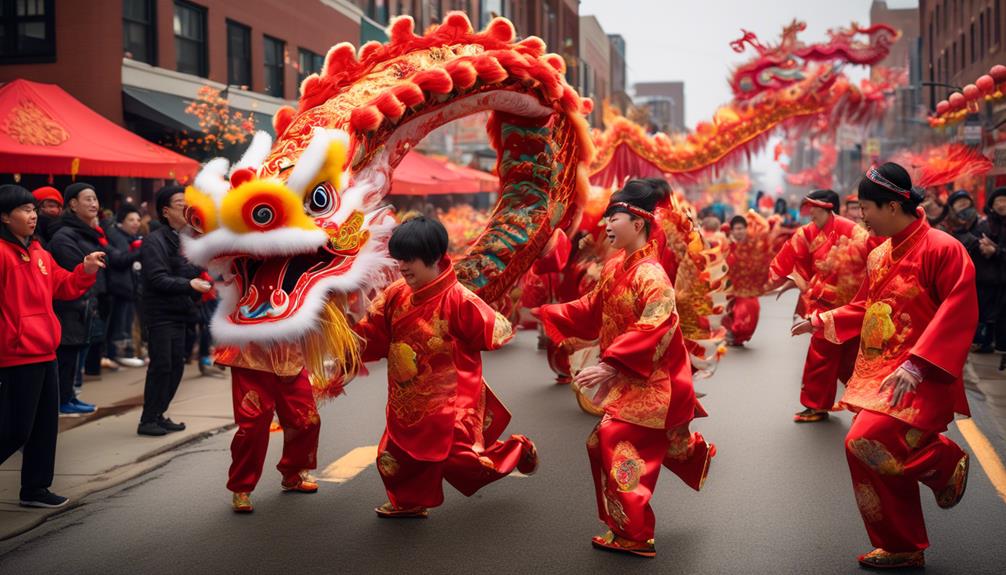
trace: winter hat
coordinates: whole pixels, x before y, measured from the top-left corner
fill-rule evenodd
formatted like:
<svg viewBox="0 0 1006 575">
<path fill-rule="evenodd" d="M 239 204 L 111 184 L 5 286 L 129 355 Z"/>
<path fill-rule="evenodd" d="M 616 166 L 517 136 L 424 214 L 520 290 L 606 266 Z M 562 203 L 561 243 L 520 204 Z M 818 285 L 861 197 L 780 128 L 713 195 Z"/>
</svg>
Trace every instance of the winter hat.
<svg viewBox="0 0 1006 575">
<path fill-rule="evenodd" d="M 63 201 L 67 204 L 73 199 L 75 198 L 82 192 L 89 189 L 97 191 L 93 185 L 83 182 L 77 182 L 66 187 L 63 194 Z"/>
<path fill-rule="evenodd" d="M 140 214 L 140 210 L 134 205 L 130 203 L 124 203 L 119 209 L 116 213 L 116 223 L 122 223 L 126 218 L 129 214 L 134 213 Z"/>
<path fill-rule="evenodd" d="M 64 203 L 63 195 L 55 188 L 50 186 L 44 186 L 34 190 L 32 194 L 38 204 L 40 204 L 45 201 L 50 200 L 56 202 L 61 208 Z"/>
<path fill-rule="evenodd" d="M 169 207 L 173 196 L 177 194 L 184 194 L 185 190 L 184 186 L 166 186 L 157 191 L 155 204 L 157 219 L 163 223 L 167 223 L 163 215 L 164 208 Z"/>
</svg>

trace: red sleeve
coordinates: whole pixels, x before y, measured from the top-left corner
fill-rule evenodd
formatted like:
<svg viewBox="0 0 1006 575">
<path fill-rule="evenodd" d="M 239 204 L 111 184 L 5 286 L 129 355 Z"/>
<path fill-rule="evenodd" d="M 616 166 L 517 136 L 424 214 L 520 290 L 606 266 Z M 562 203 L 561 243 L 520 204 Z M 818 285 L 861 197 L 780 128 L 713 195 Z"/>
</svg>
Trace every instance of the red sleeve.
<svg viewBox="0 0 1006 575">
<path fill-rule="evenodd" d="M 813 260 L 806 235 L 807 227 L 805 226 L 796 231 L 783 245 L 770 264 L 770 277 L 769 282 L 775 284 L 780 283 L 785 278 L 796 275 L 806 283 L 810 279 Z"/>
<path fill-rule="evenodd" d="M 540 308 L 539 317 L 546 334 L 553 342 L 558 344 L 569 338 L 576 338 L 590 341 L 595 340 L 599 337 L 601 323 L 601 308 L 599 300 L 599 293 L 604 280 L 596 284 L 590 292 L 578 299 L 567 303 L 545 305 Z"/>
<path fill-rule="evenodd" d="M 961 244 L 954 242 L 927 254 L 923 266 L 923 273 L 934 275 L 934 296 L 939 307 L 912 349 L 912 360 L 926 370 L 927 375 L 933 375 L 936 380 L 951 383 L 960 378 L 978 320 L 978 308 L 974 266 L 965 248 Z M 944 377 L 936 376 L 941 371 Z"/>
<path fill-rule="evenodd" d="M 82 296 L 96 281 L 98 275 L 85 273 L 82 263 L 77 265 L 72 272 L 67 271 L 53 261 L 51 255 L 45 252 L 48 261 L 46 265 L 52 277 L 53 298 L 59 300 L 73 300 Z"/>
<path fill-rule="evenodd" d="M 674 290 L 662 269 L 655 265 L 644 264 L 637 269 L 633 281 L 633 296 L 644 305 L 640 316 L 602 352 L 601 360 L 615 367 L 620 371 L 642 378 L 649 378 L 654 369 L 662 364 L 657 357 L 661 348 L 666 351 L 669 345 L 668 341 L 678 328 L 678 317 L 676 312 Z"/>
<path fill-rule="evenodd" d="M 365 317 L 354 326 L 354 331 L 362 340 L 362 361 L 367 362 L 376 361 L 387 356 L 390 345 L 390 312 L 387 308 L 387 302 L 397 288 L 397 284 L 392 284 L 373 301 Z"/>
<path fill-rule="evenodd" d="M 456 312 L 451 314 L 449 328 L 456 340 L 463 343 L 471 349 L 490 351 L 499 349 L 513 338 L 513 331 L 509 321 L 473 293 L 465 288 L 461 288 L 462 292 L 458 299 Z"/>
<path fill-rule="evenodd" d="M 857 294 L 850 303 L 838 308 L 819 314 L 824 338 L 833 344 L 841 344 L 860 335 L 866 310 L 866 302 L 869 291 L 869 280 L 864 280 Z"/>
</svg>

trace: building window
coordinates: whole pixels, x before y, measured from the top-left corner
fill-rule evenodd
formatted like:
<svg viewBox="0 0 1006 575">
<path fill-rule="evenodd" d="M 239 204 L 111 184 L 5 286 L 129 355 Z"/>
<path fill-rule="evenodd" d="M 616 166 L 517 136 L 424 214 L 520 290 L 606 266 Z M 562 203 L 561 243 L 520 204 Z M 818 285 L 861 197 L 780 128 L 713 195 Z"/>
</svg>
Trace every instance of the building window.
<svg viewBox="0 0 1006 575">
<path fill-rule="evenodd" d="M 265 90 L 267 94 L 278 97 L 284 97 L 284 60 L 285 42 L 268 36 L 264 36 L 264 40 L 265 56 L 264 60 L 265 70 Z"/>
<path fill-rule="evenodd" d="M 506 16 L 505 3 L 503 0 L 483 0 L 481 3 L 480 28 L 484 28 L 491 20 L 495 14 L 495 16 Z"/>
<path fill-rule="evenodd" d="M 939 5 L 938 4 L 935 8 L 935 19 L 936 27 L 937 31 L 939 31 L 941 27 L 940 26 L 940 16 L 941 10 Z"/>
<path fill-rule="evenodd" d="M 974 21 L 970 25 L 970 41 L 971 63 L 974 64 L 977 60 L 976 37 L 976 31 Z"/>
<path fill-rule="evenodd" d="M 310 75 L 316 73 L 320 73 L 324 60 L 323 56 L 306 49 L 301 48 L 298 52 L 298 85 L 304 81 Z"/>
<path fill-rule="evenodd" d="M 155 34 L 156 10 L 154 0 L 123 0 L 123 48 L 125 57 L 156 66 L 155 49 Z"/>
<path fill-rule="evenodd" d="M 249 27 L 228 19 L 227 24 L 228 73 L 228 85 L 250 87 L 252 83 L 251 40 L 251 31 Z"/>
<path fill-rule="evenodd" d="M 993 33 L 994 43 L 997 47 L 1001 46 L 1002 38 L 1002 9 L 1001 11 L 1002 0 L 996 0 L 994 7 L 994 16 Z"/>
<path fill-rule="evenodd" d="M 983 11 L 979 16 L 979 54 L 983 57 L 987 53 L 986 36 L 986 21 L 985 12 Z"/>
<path fill-rule="evenodd" d="M 365 12 L 368 17 L 380 24 L 388 24 L 388 0 L 367 0 L 365 3 Z"/>
<path fill-rule="evenodd" d="M 55 60 L 56 53 L 55 46 L 54 0 L 0 0 L 0 62 L 15 63 L 51 62 Z"/>
<path fill-rule="evenodd" d="M 967 64 L 966 59 L 966 53 L 967 55 L 965 37 L 963 33 L 959 36 L 960 50 L 960 63 L 961 69 L 965 68 Z M 956 55 L 955 58 L 956 61 Z"/>
<path fill-rule="evenodd" d="M 180 72 L 208 78 L 207 44 L 206 37 L 206 8 L 180 0 L 175 0 L 173 26 L 175 38 L 176 56 L 176 69 Z"/>
<path fill-rule="evenodd" d="M 952 46 L 951 57 L 951 66 L 954 67 L 957 65 L 958 60 L 957 56 L 958 52 L 958 43 L 955 41 Z"/>
</svg>

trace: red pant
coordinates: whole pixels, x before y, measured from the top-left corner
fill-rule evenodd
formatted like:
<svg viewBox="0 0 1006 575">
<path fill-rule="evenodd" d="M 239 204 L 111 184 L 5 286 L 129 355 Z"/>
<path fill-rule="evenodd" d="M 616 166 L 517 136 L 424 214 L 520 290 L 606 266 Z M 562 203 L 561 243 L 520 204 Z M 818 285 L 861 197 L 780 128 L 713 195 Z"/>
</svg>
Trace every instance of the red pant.
<svg viewBox="0 0 1006 575">
<path fill-rule="evenodd" d="M 730 330 L 733 344 L 741 344 L 750 340 L 754 333 L 758 323 L 760 312 L 760 303 L 758 297 L 736 297 L 732 299 L 727 317 L 723 321 L 723 326 Z"/>
<path fill-rule="evenodd" d="M 556 383 L 563 384 L 569 384 L 572 380 L 570 360 L 571 356 L 570 352 L 564 347 L 549 340 L 546 342 L 547 348 L 547 355 L 549 366 L 556 375 Z"/>
<path fill-rule="evenodd" d="M 889 552 L 907 552 L 925 549 L 929 546 L 917 483 L 921 482 L 937 492 L 948 484 L 960 459 L 965 455 L 959 446 L 941 434 L 919 430 L 895 418 L 874 412 L 862 411 L 855 418 L 846 438 L 846 449 L 856 500 L 872 544 Z"/>
<path fill-rule="evenodd" d="M 617 420 L 605 416 L 588 437 L 587 449 L 594 481 L 599 517 L 615 534 L 630 540 L 643 542 L 653 538 L 655 522 L 654 514 L 649 503 L 662 465 L 677 475 L 695 490 L 700 489 L 707 473 L 707 455 L 709 446 L 699 434 L 690 434 L 686 426 L 670 430 L 648 428 Z"/>
<path fill-rule="evenodd" d="M 231 445 L 232 460 L 227 488 L 234 492 L 251 492 L 261 477 L 269 441 L 270 426 L 275 411 L 283 428 L 284 437 L 283 454 L 276 468 L 286 477 L 315 468 L 320 427 L 320 420 L 310 382 L 305 371 L 294 377 L 281 377 L 272 373 L 232 367 L 233 412 L 238 428 Z"/>
<path fill-rule="evenodd" d="M 811 338 L 803 373 L 800 402 L 806 407 L 819 410 L 830 410 L 835 403 L 838 381 L 847 382 L 852 375 L 859 348 L 859 337 L 839 345 L 831 343 L 819 334 L 814 334 Z"/>
<path fill-rule="evenodd" d="M 512 436 L 506 441 L 497 441 L 483 451 L 476 451 L 473 446 L 475 436 L 465 425 L 458 423 L 455 427 L 455 433 L 453 445 L 446 459 L 441 461 L 417 461 L 398 446 L 385 430 L 378 449 L 377 468 L 381 475 L 390 502 L 398 508 L 435 507 L 442 504 L 444 496 L 442 483 L 444 479 L 463 494 L 469 497 L 483 487 L 510 474 L 531 447 L 531 442 L 525 436 Z"/>
</svg>

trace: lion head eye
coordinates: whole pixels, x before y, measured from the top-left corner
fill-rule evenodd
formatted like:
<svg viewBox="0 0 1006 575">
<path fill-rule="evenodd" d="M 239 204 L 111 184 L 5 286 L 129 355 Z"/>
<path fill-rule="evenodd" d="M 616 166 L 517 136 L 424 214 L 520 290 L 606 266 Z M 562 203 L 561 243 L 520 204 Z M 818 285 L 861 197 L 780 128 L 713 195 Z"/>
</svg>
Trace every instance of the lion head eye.
<svg viewBox="0 0 1006 575">
<path fill-rule="evenodd" d="M 304 204 L 306 212 L 313 216 L 319 216 L 324 215 L 332 211 L 338 207 L 339 200 L 334 188 L 327 182 L 317 184 L 306 196 Z"/>
</svg>

